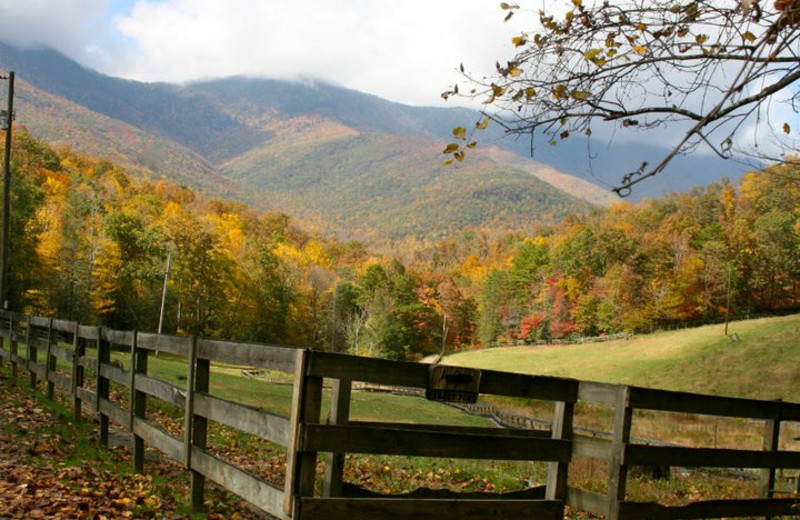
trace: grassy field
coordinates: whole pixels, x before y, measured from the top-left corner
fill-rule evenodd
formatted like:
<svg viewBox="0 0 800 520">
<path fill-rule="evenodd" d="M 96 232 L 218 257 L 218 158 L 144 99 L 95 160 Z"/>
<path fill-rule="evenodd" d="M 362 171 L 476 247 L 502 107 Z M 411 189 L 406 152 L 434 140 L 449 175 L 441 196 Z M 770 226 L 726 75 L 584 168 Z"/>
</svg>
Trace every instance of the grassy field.
<svg viewBox="0 0 800 520">
<path fill-rule="evenodd" d="M 736 343 L 725 337 L 721 325 L 639 336 L 628 340 L 572 346 L 507 347 L 460 353 L 446 358 L 445 363 L 490 369 L 557 376 L 715 394 L 798 401 L 800 377 L 800 316 L 736 322 L 729 329 L 740 337 Z M 347 455 L 344 480 L 376 491 L 397 493 L 420 487 L 443 487 L 459 491 L 498 491 L 518 489 L 546 479 L 546 463 L 453 460 L 370 455 Z M 705 421 L 689 416 L 651 412 L 636 412 L 633 435 L 691 446 L 760 449 L 764 425 L 742 420 L 716 419 Z M 470 416 L 448 406 L 413 397 L 361 391 L 355 391 L 352 403 L 352 419 L 478 426 L 489 426 L 487 419 Z M 629 495 L 636 499 L 676 504 L 698 499 L 757 496 L 758 486 L 755 480 L 703 472 L 666 481 L 635 477 L 630 480 Z M 241 377 L 241 367 L 212 364 L 211 394 L 288 416 L 291 399 L 290 375 L 269 374 L 270 381 Z M 281 485 L 285 462 L 285 450 L 217 424 L 208 432 L 212 451 L 271 481 Z M 604 493 L 606 472 L 601 462 L 578 458 L 570 464 L 570 485 Z M 184 359 L 165 355 L 149 358 L 149 375 L 179 386 L 185 385 L 186 364 Z M 576 425 L 610 431 L 611 408 L 580 404 L 576 412 Z M 552 415 L 552 404 L 499 398 L 494 403 L 517 413 L 548 418 Z M 159 405 L 153 399 L 151 411 L 164 427 L 180 429 L 181 410 Z M 121 352 L 113 356 L 126 366 L 130 355 Z M 781 435 L 791 443 L 798 434 L 792 425 L 791 435 Z M 323 417 L 327 414 L 330 395 L 326 390 Z M 124 401 L 126 393 L 121 387 L 117 398 Z"/>
<path fill-rule="evenodd" d="M 800 315 L 735 322 L 729 326 L 729 334 L 735 332 L 740 339 L 737 343 L 724 335 L 724 325 L 716 325 L 636 336 L 630 339 L 580 345 L 503 347 L 465 352 L 449 356 L 443 361 L 448 364 L 531 374 L 558 376 L 671 390 L 678 390 L 719 395 L 800 401 Z"/>
</svg>

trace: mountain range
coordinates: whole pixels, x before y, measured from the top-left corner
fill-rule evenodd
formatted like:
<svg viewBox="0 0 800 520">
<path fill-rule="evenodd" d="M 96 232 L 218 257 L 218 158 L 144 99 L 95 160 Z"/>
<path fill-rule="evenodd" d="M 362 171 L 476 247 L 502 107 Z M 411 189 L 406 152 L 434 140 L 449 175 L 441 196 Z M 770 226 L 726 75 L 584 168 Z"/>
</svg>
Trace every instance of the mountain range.
<svg viewBox="0 0 800 520">
<path fill-rule="evenodd" d="M 139 82 L 110 77 L 84 67 L 51 49 L 19 49 L 0 43 L 0 68 L 16 71 L 15 120 L 39 139 L 68 145 L 77 151 L 104 157 L 152 179 L 161 177 L 198 189 L 213 196 L 241 200 L 261 210 L 276 209 L 326 233 L 367 241 L 415 237 L 441 237 L 468 227 L 515 228 L 558 220 L 569 213 L 588 211 L 594 205 L 608 205 L 617 197 L 596 183 L 614 182 L 596 173 L 586 173 L 586 145 L 577 141 L 539 149 L 532 160 L 529 141 L 503 138 L 500 129 L 491 127 L 480 136 L 481 145 L 464 163 L 444 167 L 442 151 L 454 127 L 474 125 L 481 115 L 466 108 L 411 107 L 348 89 L 313 81 L 291 82 L 257 78 L 236 77 L 181 85 Z M 735 176 L 741 173 L 729 164 L 700 157 L 684 157 L 674 167 L 691 175 L 667 173 L 635 193 L 637 198 L 711 182 L 724 174 Z M 619 172 L 630 166 L 633 157 L 664 151 L 621 143 L 592 161 L 592 172 Z"/>
</svg>

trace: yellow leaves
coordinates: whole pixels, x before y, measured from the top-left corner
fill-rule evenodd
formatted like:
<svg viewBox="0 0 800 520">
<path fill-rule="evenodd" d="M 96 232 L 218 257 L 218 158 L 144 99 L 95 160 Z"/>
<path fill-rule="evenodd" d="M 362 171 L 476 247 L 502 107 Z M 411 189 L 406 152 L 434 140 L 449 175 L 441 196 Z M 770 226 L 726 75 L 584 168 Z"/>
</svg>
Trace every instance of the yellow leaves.
<svg viewBox="0 0 800 520">
<path fill-rule="evenodd" d="M 697 42 L 700 46 L 707 42 L 709 38 L 708 35 L 702 34 L 700 34 L 695 37 L 696 44 Z"/>
<path fill-rule="evenodd" d="M 465 127 L 457 127 L 452 130 L 452 132 L 453 136 L 457 139 L 462 140 L 466 140 L 466 133 L 467 131 Z M 444 152 L 447 153 L 449 152 Z"/>
<path fill-rule="evenodd" d="M 520 35 L 522 36 L 517 36 L 512 38 L 512 44 L 516 47 L 520 47 L 524 46 L 527 42 L 527 37 L 524 35 Z"/>
<path fill-rule="evenodd" d="M 748 31 L 742 35 L 744 41 L 748 42 L 749 43 L 754 43 L 756 39 L 755 35 L 752 32 Z"/>
<path fill-rule="evenodd" d="M 593 48 L 595 49 L 590 49 L 584 53 L 585 60 L 586 59 L 590 61 L 594 61 L 598 55 L 602 54 L 602 49 L 601 49 Z"/>
<path fill-rule="evenodd" d="M 791 129 L 789 124 L 787 123 L 789 122 L 784 122 L 782 129 L 785 134 L 790 134 Z"/>
<path fill-rule="evenodd" d="M 476 128 L 480 130 L 483 130 L 487 128 L 490 122 L 489 118 L 484 118 L 484 119 L 477 123 L 476 124 Z"/>
<path fill-rule="evenodd" d="M 591 95 L 591 93 L 587 91 L 574 91 L 570 94 L 573 99 L 580 101 L 584 101 L 589 99 Z"/>
<path fill-rule="evenodd" d="M 459 145 L 455 143 L 451 143 L 446 146 L 446 147 L 443 152 L 443 154 L 449 154 L 453 153 L 459 149 Z"/>
<path fill-rule="evenodd" d="M 646 47 L 639 45 L 633 47 L 633 51 L 637 54 L 643 56 L 647 54 L 649 52 Z"/>
<path fill-rule="evenodd" d="M 552 93 L 553 98 L 558 100 L 559 99 L 565 99 L 569 97 L 568 88 L 564 85 L 559 83 L 554 89 Z"/>
</svg>

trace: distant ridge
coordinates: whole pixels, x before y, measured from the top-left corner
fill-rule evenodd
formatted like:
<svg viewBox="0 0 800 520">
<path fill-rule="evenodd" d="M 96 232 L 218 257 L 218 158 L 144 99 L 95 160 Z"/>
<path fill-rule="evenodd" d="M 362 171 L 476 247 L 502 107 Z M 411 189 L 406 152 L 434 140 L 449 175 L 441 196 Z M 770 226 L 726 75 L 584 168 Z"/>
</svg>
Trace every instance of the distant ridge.
<svg viewBox="0 0 800 520">
<path fill-rule="evenodd" d="M 351 90 L 320 83 L 300 83 L 239 77 L 180 85 L 138 82 L 103 76 L 50 49 L 19 49 L 0 43 L 0 67 L 16 70 L 20 81 L 17 107 L 18 123 L 26 125 L 36 137 L 70 145 L 77 150 L 112 159 L 146 175 L 168 178 L 218 196 L 242 200 L 262 209 L 279 209 L 340 236 L 371 240 L 417 236 L 441 236 L 472 226 L 510 229 L 562 219 L 567 213 L 588 211 L 592 204 L 609 204 L 615 197 L 590 180 L 573 178 L 560 164 L 574 163 L 575 155 L 567 146 L 556 147 L 532 159 L 513 154 L 527 145 L 510 139 L 499 140 L 499 129 L 491 129 L 482 139 L 480 150 L 458 167 L 443 168 L 441 152 L 453 127 L 477 121 L 478 113 L 467 109 L 410 107 Z"/>
</svg>

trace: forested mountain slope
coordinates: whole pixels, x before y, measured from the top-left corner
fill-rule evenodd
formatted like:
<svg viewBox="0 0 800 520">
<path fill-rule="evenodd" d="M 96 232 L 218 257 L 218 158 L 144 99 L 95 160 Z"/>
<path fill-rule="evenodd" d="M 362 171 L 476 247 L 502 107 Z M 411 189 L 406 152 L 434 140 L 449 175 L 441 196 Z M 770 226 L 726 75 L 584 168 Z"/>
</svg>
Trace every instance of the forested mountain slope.
<svg viewBox="0 0 800 520">
<path fill-rule="evenodd" d="M 615 198 L 606 188 L 563 174 L 575 170 L 593 182 L 597 179 L 575 167 L 575 161 L 587 152 L 566 142 L 556 147 L 539 147 L 534 161 L 527 157 L 529 143 L 500 139 L 502 131 L 491 126 L 482 138 L 480 151 L 459 167 L 441 168 L 441 153 L 453 127 L 475 123 L 478 113 L 462 108 L 410 107 L 351 90 L 314 82 L 290 82 L 251 78 L 230 78 L 184 85 L 135 82 L 108 77 L 84 68 L 55 51 L 43 49 L 17 49 L 0 43 L 0 67 L 16 70 L 19 80 L 17 122 L 48 141 L 66 143 L 80 151 L 108 158 L 156 178 L 167 178 L 211 194 L 242 200 L 258 208 L 283 210 L 332 234 L 363 239 L 396 238 L 410 233 L 418 237 L 437 237 L 468 226 L 512 228 L 557 220 L 568 213 L 587 211 L 586 201 L 606 205 Z M 615 147 L 614 157 L 627 158 L 642 147 Z M 294 161 L 282 155 L 289 147 L 295 150 Z M 608 169 L 599 161 L 596 171 Z"/>
</svg>

